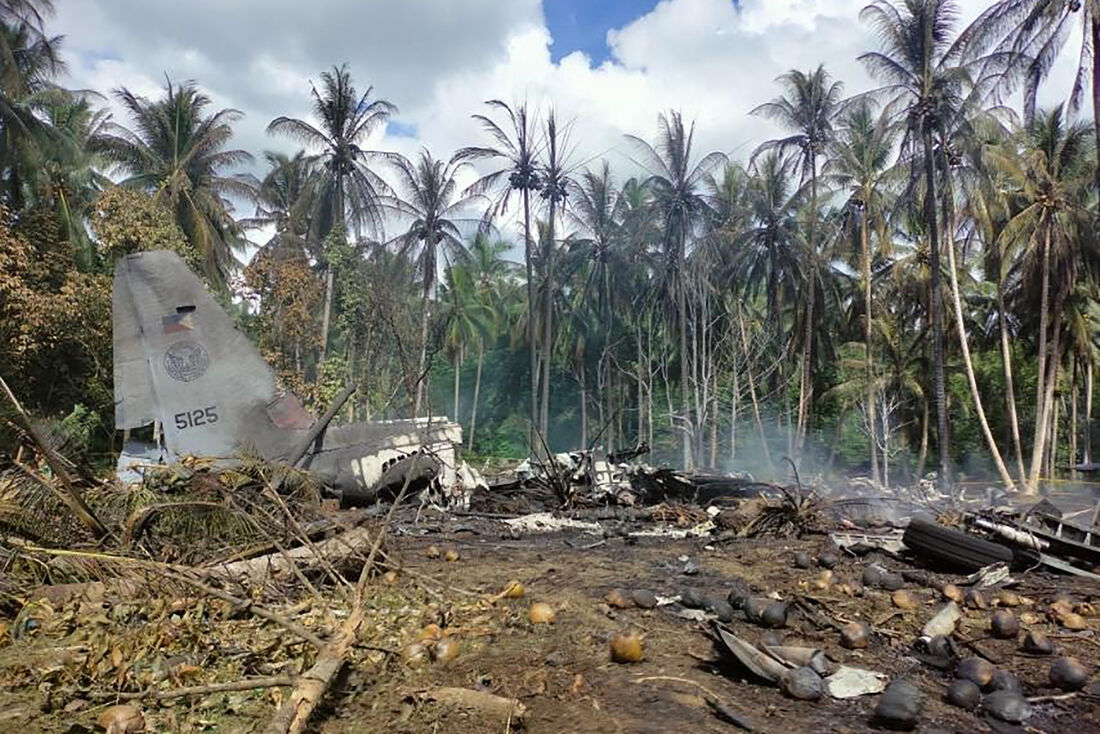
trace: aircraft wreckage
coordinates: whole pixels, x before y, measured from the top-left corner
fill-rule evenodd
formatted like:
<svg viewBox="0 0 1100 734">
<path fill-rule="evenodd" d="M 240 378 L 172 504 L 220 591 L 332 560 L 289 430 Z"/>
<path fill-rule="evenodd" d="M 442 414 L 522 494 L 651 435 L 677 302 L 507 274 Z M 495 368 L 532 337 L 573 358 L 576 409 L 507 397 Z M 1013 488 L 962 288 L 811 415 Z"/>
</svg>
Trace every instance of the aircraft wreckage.
<svg viewBox="0 0 1100 734">
<path fill-rule="evenodd" d="M 306 469 L 343 502 L 363 502 L 400 487 L 408 477 L 414 489 L 430 484 L 447 491 L 456 485 L 456 447 L 462 440 L 461 426 L 445 418 L 436 417 L 356 423 L 328 428 L 329 422 L 354 390 L 346 388 L 322 418 L 313 417 L 294 394 L 278 386 L 274 372 L 193 272 L 174 252 L 151 251 L 124 256 L 116 265 L 113 294 L 113 323 L 115 428 L 127 431 L 153 425 L 155 442 L 151 444 L 127 440 L 120 462 L 120 471 L 143 461 L 170 462 L 187 455 L 227 461 L 244 451 Z"/>
</svg>

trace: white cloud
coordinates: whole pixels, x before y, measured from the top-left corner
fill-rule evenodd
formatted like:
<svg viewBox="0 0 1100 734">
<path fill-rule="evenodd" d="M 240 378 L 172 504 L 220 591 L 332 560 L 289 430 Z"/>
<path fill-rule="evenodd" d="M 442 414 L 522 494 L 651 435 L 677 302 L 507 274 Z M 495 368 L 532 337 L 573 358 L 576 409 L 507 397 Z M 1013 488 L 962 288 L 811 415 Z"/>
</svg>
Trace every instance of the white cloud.
<svg viewBox="0 0 1100 734">
<path fill-rule="evenodd" d="M 374 83 L 377 94 L 399 104 L 401 122 L 415 126 L 417 137 L 379 137 L 378 145 L 409 154 L 424 144 L 441 157 L 461 146 L 485 140 L 470 116 L 486 99 L 527 100 L 544 107 L 552 102 L 563 119 L 571 120 L 576 162 L 606 154 L 619 171 L 632 170 L 624 132 L 647 137 L 654 131 L 657 113 L 675 107 L 697 122 L 698 151 L 718 149 L 743 157 L 761 141 L 778 133 L 768 121 L 748 115 L 749 110 L 779 93 L 773 79 L 791 68 L 811 68 L 821 62 L 854 93 L 871 83 L 856 57 L 877 45 L 869 29 L 857 19 L 864 0 L 740 0 L 664 0 L 648 14 L 607 34 L 612 58 L 597 66 L 578 51 L 554 63 L 539 0 L 404 0 L 394 3 L 335 0 L 247 2 L 243 0 L 193 0 L 185 2 L 71 0 L 61 4 L 51 29 L 65 34 L 72 85 L 102 90 L 125 86 L 144 94 L 156 94 L 166 72 L 177 80 L 195 78 L 219 105 L 241 108 L 247 116 L 239 125 L 236 144 L 258 155 L 265 148 L 290 148 L 290 143 L 267 136 L 265 126 L 277 114 L 303 116 L 309 113 L 309 80 L 333 64 L 347 61 L 359 86 Z M 1069 49 L 1044 100 L 1053 102 L 1064 95 L 1074 60 Z M 987 4 L 985 0 L 962 0 L 962 18 L 968 22 Z"/>
</svg>

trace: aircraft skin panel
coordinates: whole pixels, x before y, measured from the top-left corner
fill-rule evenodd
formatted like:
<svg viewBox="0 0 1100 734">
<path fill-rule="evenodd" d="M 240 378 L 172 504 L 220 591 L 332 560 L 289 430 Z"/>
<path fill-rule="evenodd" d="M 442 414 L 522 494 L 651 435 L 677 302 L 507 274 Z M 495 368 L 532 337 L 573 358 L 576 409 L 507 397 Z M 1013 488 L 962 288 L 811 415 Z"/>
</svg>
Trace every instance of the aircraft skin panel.
<svg viewBox="0 0 1100 734">
<path fill-rule="evenodd" d="M 125 268 L 119 267 L 115 272 L 113 290 L 112 319 L 113 338 L 115 402 L 115 427 L 122 430 L 138 428 L 150 424 L 159 417 L 140 328 Z"/>
<path fill-rule="evenodd" d="M 279 399 L 273 372 L 189 268 L 175 253 L 157 251 L 134 254 L 121 259 L 116 266 L 115 295 L 116 395 L 122 395 L 115 412 L 124 418 L 120 427 L 133 427 L 152 413 L 162 421 L 166 447 L 174 453 L 227 458 L 241 449 L 253 449 L 266 458 L 283 457 L 305 432 L 294 428 L 281 429 L 274 424 L 268 407 Z M 132 342 L 139 342 L 145 369 L 139 367 L 139 351 Z"/>
</svg>

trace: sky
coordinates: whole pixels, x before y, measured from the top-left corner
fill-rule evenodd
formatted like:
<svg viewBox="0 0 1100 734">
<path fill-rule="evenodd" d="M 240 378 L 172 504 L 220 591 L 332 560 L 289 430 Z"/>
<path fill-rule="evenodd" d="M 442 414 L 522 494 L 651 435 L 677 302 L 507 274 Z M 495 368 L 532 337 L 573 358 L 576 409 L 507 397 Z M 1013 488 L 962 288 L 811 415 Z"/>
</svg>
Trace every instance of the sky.
<svg viewBox="0 0 1100 734">
<path fill-rule="evenodd" d="M 424 146 L 437 157 L 448 158 L 458 147 L 487 142 L 470 114 L 485 111 L 484 100 L 526 101 L 545 110 L 550 104 L 569 125 L 571 160 L 578 169 L 605 156 L 620 179 L 637 171 L 634 153 L 624 134 L 652 138 L 659 112 L 677 108 L 695 124 L 698 152 L 718 150 L 743 160 L 760 143 L 779 134 L 770 122 L 748 112 L 780 93 L 774 79 L 791 68 L 811 69 L 820 63 L 853 94 L 873 85 L 856 57 L 878 47 L 873 34 L 858 18 L 864 0 L 356 0 L 59 0 L 48 29 L 63 35 L 70 87 L 104 92 L 121 87 L 152 97 L 161 92 L 165 79 L 197 81 L 217 105 L 243 111 L 233 144 L 258 156 L 267 149 L 292 151 L 296 144 L 266 134 L 267 122 L 279 115 L 308 117 L 310 82 L 333 65 L 347 63 L 359 89 L 373 84 L 374 93 L 400 107 L 389 126 L 370 145 L 411 155 Z M 1071 51 L 1043 95 L 1051 102 L 1066 93 L 1072 73 Z M 959 0 L 962 21 L 968 21 L 987 5 L 989 0 Z M 119 122 L 127 117 L 108 96 Z"/>
</svg>

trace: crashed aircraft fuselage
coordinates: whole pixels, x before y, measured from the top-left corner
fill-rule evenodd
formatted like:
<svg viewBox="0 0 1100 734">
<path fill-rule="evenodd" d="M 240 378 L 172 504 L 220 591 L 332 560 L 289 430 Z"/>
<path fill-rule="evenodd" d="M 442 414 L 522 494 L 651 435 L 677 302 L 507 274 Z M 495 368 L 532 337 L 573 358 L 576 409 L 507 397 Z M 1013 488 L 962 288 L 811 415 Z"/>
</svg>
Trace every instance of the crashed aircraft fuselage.
<svg viewBox="0 0 1100 734">
<path fill-rule="evenodd" d="M 194 455 L 228 460 L 246 450 L 272 461 L 288 459 L 307 437 L 316 420 L 292 393 L 278 388 L 274 372 L 187 265 L 173 252 L 153 251 L 128 255 L 117 262 L 114 279 L 113 310 L 115 416 L 117 429 L 128 430 L 155 424 L 160 425 L 164 450 L 171 456 Z M 412 481 L 434 478 L 447 489 L 454 485 L 455 447 L 461 440 L 461 427 L 442 417 L 360 423 L 326 428 L 299 463 L 318 477 L 327 487 L 347 500 L 369 499 L 413 474 Z"/>
</svg>

